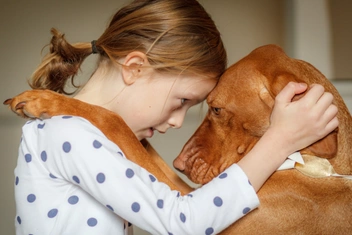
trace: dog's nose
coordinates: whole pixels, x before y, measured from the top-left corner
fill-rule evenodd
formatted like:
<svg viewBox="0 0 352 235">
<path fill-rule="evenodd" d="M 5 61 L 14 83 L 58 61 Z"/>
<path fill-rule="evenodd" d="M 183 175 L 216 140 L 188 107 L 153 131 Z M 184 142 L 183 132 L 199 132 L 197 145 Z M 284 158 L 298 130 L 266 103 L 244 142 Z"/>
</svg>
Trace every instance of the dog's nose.
<svg viewBox="0 0 352 235">
<path fill-rule="evenodd" d="M 183 172 L 185 169 L 185 161 L 184 161 L 179 157 L 178 157 L 173 161 L 173 165 L 178 171 Z"/>
</svg>

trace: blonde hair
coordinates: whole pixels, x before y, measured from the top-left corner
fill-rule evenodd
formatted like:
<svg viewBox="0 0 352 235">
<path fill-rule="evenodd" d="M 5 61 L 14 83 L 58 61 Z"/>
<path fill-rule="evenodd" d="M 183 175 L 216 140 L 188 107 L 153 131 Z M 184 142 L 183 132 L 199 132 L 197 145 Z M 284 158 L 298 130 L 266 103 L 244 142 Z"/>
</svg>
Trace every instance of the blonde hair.
<svg viewBox="0 0 352 235">
<path fill-rule="evenodd" d="M 227 57 L 220 34 L 211 18 L 200 4 L 195 0 L 136 0 L 122 8 L 115 14 L 106 30 L 95 42 L 96 52 L 100 53 L 100 62 L 109 59 L 115 62 L 119 59 L 124 57 L 133 51 L 139 51 L 145 53 L 151 66 L 160 72 L 187 73 L 195 73 L 203 75 L 210 74 L 217 79 L 226 69 Z M 63 34 L 55 29 L 51 29 L 52 37 L 50 44 L 50 50 L 32 76 L 30 86 L 34 89 L 48 89 L 67 94 L 65 87 L 67 80 L 71 79 L 72 85 L 75 77 L 82 63 L 93 51 L 91 42 L 69 44 Z"/>
</svg>

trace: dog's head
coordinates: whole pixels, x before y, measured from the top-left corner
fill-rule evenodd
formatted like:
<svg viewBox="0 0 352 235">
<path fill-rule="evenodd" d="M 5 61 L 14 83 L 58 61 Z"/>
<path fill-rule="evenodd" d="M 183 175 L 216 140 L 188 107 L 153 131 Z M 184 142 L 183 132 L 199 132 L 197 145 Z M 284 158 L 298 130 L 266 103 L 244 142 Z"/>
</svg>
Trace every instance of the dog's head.
<svg viewBox="0 0 352 235">
<path fill-rule="evenodd" d="M 215 89 L 210 94 L 207 99 L 209 110 L 202 124 L 184 147 L 181 153 L 174 161 L 174 166 L 188 176 L 193 182 L 203 184 L 208 182 L 232 164 L 237 162 L 251 150 L 270 125 L 270 117 L 275 97 L 289 81 L 302 82 L 309 84 L 320 83 L 335 96 L 335 102 L 343 103 L 336 90 L 324 76 L 316 69 L 306 62 L 289 58 L 279 46 L 269 45 L 256 49 L 247 56 L 232 66 L 224 73 Z M 337 151 L 337 131 L 334 131 L 322 140 L 301 151 L 301 152 L 329 159 L 334 158 Z"/>
</svg>

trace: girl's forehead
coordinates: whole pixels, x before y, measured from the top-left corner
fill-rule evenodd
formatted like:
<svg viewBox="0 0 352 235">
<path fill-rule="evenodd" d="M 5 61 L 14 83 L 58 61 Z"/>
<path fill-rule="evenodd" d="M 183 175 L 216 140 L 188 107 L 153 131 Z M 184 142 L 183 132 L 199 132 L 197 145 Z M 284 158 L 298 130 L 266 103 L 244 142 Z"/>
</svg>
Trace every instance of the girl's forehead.
<svg viewBox="0 0 352 235">
<path fill-rule="evenodd" d="M 188 75 L 181 77 L 175 82 L 175 87 L 174 87 L 179 93 L 183 93 L 191 98 L 198 99 L 205 99 L 206 97 L 215 86 L 217 82 L 217 80 L 202 76 L 186 76 Z"/>
</svg>

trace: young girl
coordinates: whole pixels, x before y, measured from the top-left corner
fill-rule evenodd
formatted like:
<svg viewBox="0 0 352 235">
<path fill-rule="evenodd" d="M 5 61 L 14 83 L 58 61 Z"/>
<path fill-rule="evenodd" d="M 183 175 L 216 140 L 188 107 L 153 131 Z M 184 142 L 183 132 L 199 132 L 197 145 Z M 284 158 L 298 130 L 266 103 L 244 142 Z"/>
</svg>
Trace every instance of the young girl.
<svg viewBox="0 0 352 235">
<path fill-rule="evenodd" d="M 269 129 L 249 154 L 237 164 L 231 166 L 217 178 L 186 196 L 181 196 L 166 185 L 157 181 L 155 177 L 142 168 L 126 159 L 120 148 L 110 141 L 95 127 L 83 118 L 68 116 L 56 116 L 46 120 L 35 120 L 24 125 L 16 172 L 15 190 L 17 211 L 16 220 L 16 234 L 132 234 L 131 223 L 153 234 L 216 234 L 258 206 L 259 202 L 256 193 L 265 181 L 291 153 L 307 146 L 328 134 L 337 127 L 336 107 L 332 105 L 332 97 L 320 86 L 313 86 L 303 98 L 296 102 L 290 102 L 294 95 L 305 91 L 306 85 L 290 83 L 277 97 Z M 139 140 L 152 137 L 154 130 L 164 134 L 169 128 L 180 128 L 187 110 L 192 106 L 204 100 L 226 68 L 226 55 L 219 33 L 210 17 L 196 1 L 184 0 L 136 0 L 117 12 L 105 32 L 95 42 L 70 45 L 58 31 L 52 30 L 53 36 L 49 53 L 33 75 L 31 86 L 35 88 L 44 88 L 64 93 L 65 82 L 76 74 L 85 58 L 93 52 L 100 55 L 98 67 L 88 82 L 77 94 L 75 98 L 88 103 L 98 105 L 117 113 L 123 118 Z"/>
</svg>

